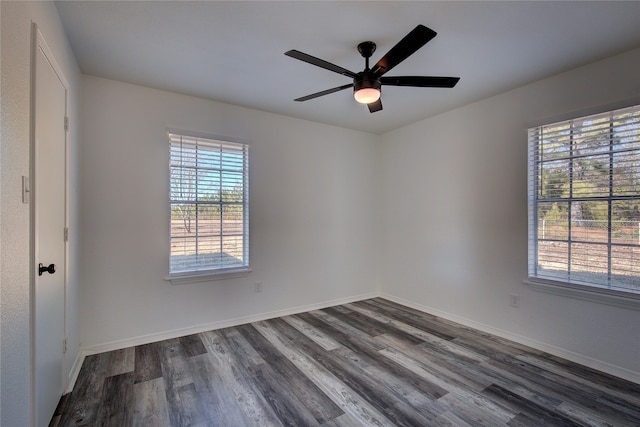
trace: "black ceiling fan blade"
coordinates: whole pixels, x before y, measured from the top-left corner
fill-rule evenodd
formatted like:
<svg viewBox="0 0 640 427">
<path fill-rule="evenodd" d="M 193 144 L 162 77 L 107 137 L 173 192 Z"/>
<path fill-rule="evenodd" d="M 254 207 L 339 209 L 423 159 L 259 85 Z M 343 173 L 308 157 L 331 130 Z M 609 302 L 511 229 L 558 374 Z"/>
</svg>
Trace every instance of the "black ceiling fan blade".
<svg viewBox="0 0 640 427">
<path fill-rule="evenodd" d="M 459 77 L 445 77 L 423 76 L 397 76 L 395 77 L 381 77 L 380 81 L 382 85 L 399 86 L 424 87 L 449 88 L 453 88 L 457 84 L 460 79 Z"/>
<path fill-rule="evenodd" d="M 285 55 L 331 71 L 353 78 L 356 77 L 356 73 L 326 61 L 296 50 L 290 50 L 286 52 L 285 51 Z"/>
<path fill-rule="evenodd" d="M 418 25 L 379 60 L 371 70 L 375 75 L 381 76 L 393 68 L 408 57 L 414 53 L 437 35 L 437 33 L 423 25 Z"/>
<path fill-rule="evenodd" d="M 381 101 L 381 98 L 378 99 L 378 100 L 372 103 L 368 104 L 367 103 L 370 113 L 373 113 L 379 111 L 383 109 Z"/>
<path fill-rule="evenodd" d="M 353 87 L 353 84 L 347 84 L 345 85 L 326 90 L 305 96 L 300 98 L 294 99 L 294 101 L 303 102 L 301 101 L 306 101 L 312 99 L 329 94 Z"/>
</svg>

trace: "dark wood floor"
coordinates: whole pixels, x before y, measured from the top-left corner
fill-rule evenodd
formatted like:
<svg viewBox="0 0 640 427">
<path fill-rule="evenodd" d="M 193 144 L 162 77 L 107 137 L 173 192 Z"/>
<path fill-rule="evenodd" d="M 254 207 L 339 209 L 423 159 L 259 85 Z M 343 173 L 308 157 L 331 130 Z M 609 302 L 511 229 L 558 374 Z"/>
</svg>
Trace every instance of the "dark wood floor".
<svg viewBox="0 0 640 427">
<path fill-rule="evenodd" d="M 73 392 L 64 397 L 52 424 L 66 426 L 296 426 L 575 426 L 640 426 L 640 385 L 616 378 L 518 344 L 377 298 L 356 303 L 163 341 L 86 357 Z"/>
</svg>

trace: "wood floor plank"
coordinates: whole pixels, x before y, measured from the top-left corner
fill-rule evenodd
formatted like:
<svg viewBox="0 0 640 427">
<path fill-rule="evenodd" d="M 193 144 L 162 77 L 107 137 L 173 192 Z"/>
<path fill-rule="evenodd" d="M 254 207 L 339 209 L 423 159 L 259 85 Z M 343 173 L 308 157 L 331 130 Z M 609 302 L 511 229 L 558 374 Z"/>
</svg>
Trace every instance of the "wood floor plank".
<svg viewBox="0 0 640 427">
<path fill-rule="evenodd" d="M 104 381 L 102 397 L 104 397 L 100 403 L 96 418 L 95 425 L 111 427 L 129 426 L 133 424 L 133 416 L 134 414 L 132 405 L 121 405 L 125 402 L 133 402 L 133 396 L 134 376 L 133 372 L 126 373 L 107 377 Z"/>
<path fill-rule="evenodd" d="M 433 384 L 415 377 L 412 373 L 402 366 L 388 359 L 379 358 L 378 350 L 372 350 L 371 345 L 362 345 L 362 341 L 352 339 L 350 335 L 340 328 L 346 325 L 335 322 L 328 323 L 318 322 L 314 322 L 314 326 L 326 334 L 332 336 L 337 341 L 341 342 L 343 346 L 359 356 L 358 357 L 366 362 L 369 367 L 378 367 L 380 372 L 387 371 L 400 382 L 410 385 L 435 400 L 448 392 Z M 385 347 L 377 345 L 380 349 Z"/>
<path fill-rule="evenodd" d="M 383 335 L 394 336 L 403 341 L 409 342 L 415 345 L 425 342 L 437 341 L 439 345 L 446 345 L 449 341 L 436 336 L 408 324 L 398 320 L 389 317 L 378 311 L 378 312 L 368 308 L 364 305 L 358 304 L 348 304 L 348 307 L 354 311 L 386 325 L 388 328 Z"/>
<path fill-rule="evenodd" d="M 207 417 L 212 425 L 229 426 L 235 425 L 240 426 L 249 424 L 242 409 L 237 403 L 235 397 L 230 389 L 226 387 L 220 387 L 219 385 L 224 383 L 222 377 L 212 364 L 207 354 L 202 354 L 189 359 L 196 389 L 201 396 L 207 413 Z"/>
<path fill-rule="evenodd" d="M 405 401 L 399 399 L 390 391 L 382 387 L 374 378 L 360 375 L 354 368 L 335 355 L 334 352 L 326 352 L 319 346 L 298 332 L 285 322 L 274 319 L 272 323 L 277 323 L 278 330 L 285 335 L 290 335 L 296 341 L 298 348 L 319 363 L 323 367 L 331 372 L 351 389 L 355 391 L 387 418 L 398 426 L 428 425 L 429 419 L 420 414 Z"/>
<path fill-rule="evenodd" d="M 570 427 L 579 426 L 579 424 L 561 414 L 541 406 L 514 393 L 502 387 L 495 385 L 491 385 L 482 392 L 486 395 L 497 398 L 504 404 L 511 407 L 515 410 L 519 411 L 519 414 L 525 415 L 528 419 L 533 420 L 539 425 L 565 426 Z"/>
<path fill-rule="evenodd" d="M 282 381 L 282 377 L 278 375 L 268 364 L 262 364 L 249 369 L 252 377 L 255 381 L 256 386 L 283 425 L 292 427 L 297 426 L 319 426 L 320 424 L 316 418 L 298 398 L 293 390 L 287 387 Z"/>
<path fill-rule="evenodd" d="M 220 330 L 220 334 L 225 340 L 230 349 L 234 352 L 237 361 L 246 368 L 262 364 L 266 362 L 258 352 L 250 344 L 237 328 L 227 328 Z"/>
<path fill-rule="evenodd" d="M 450 393 L 438 400 L 441 404 L 447 405 L 454 414 L 464 422 L 476 426 L 491 427 L 507 425 L 514 418 L 509 414 L 513 412 L 508 408 L 503 408 L 489 398 L 478 398 L 475 393 L 465 393 L 462 395 L 455 393 Z"/>
<path fill-rule="evenodd" d="M 96 416 L 99 402 L 103 399 L 103 387 L 105 375 L 109 364 L 109 358 L 107 353 L 86 356 L 80 371 L 75 385 L 60 421 L 60 425 L 67 426 L 78 426 L 91 425 L 95 423 Z"/>
<path fill-rule="evenodd" d="M 208 409 L 202 396 L 196 389 L 194 383 L 190 383 L 183 386 L 175 387 L 173 392 L 167 394 L 167 400 L 169 411 L 169 416 L 172 426 L 176 427 L 180 426 L 189 427 L 202 425 L 206 425 L 210 422 Z"/>
<path fill-rule="evenodd" d="M 108 366 L 105 373 L 105 376 L 113 376 L 135 371 L 135 347 L 128 347 L 130 348 L 121 349 L 108 352 L 109 358 Z"/>
<path fill-rule="evenodd" d="M 613 389 L 632 397 L 634 401 L 640 401 L 640 384 L 634 383 L 625 379 L 612 376 L 596 370 L 547 353 L 537 352 L 537 356 L 544 356 L 544 359 L 561 369 L 564 375 L 569 374 L 577 376 L 581 378 L 587 383 L 596 383 L 608 390 Z M 529 356 L 534 357 L 533 352 L 529 352 Z M 639 352 L 638 347 L 635 348 L 636 354 Z M 634 347 L 631 344 L 631 349 Z"/>
<path fill-rule="evenodd" d="M 377 299 L 364 301 L 363 304 L 371 305 L 375 309 L 381 309 L 386 316 L 407 324 L 416 328 L 445 340 L 451 340 L 458 336 L 459 331 L 453 331 L 442 328 L 429 321 L 429 318 L 425 316 L 419 316 L 408 311 L 406 311 L 392 305 L 386 300 Z"/>
<path fill-rule="evenodd" d="M 457 379 L 453 373 L 444 376 L 441 370 L 434 370 L 429 364 L 425 364 L 419 354 L 415 359 L 408 355 L 417 353 L 411 353 L 409 349 L 405 348 L 402 349 L 388 348 L 380 351 L 381 355 L 389 358 L 401 364 L 409 369 L 417 375 L 440 386 L 454 396 L 440 398 L 436 401 L 451 412 L 451 408 L 464 402 L 461 406 L 465 407 L 465 414 L 471 407 L 477 413 L 487 412 L 492 414 L 490 422 L 506 422 L 517 414 L 516 413 L 492 402 L 488 399 L 480 394 L 481 389 L 477 391 L 469 387 L 465 381 Z M 450 415 L 444 419 L 452 419 Z M 440 418 L 441 413 L 436 419 Z"/>
<path fill-rule="evenodd" d="M 244 413 L 247 425 L 260 426 L 277 426 L 282 425 L 266 400 L 260 393 L 256 385 L 251 382 L 251 378 L 239 358 L 243 356 L 235 354 L 227 341 L 219 331 L 209 331 L 207 335 L 208 349 L 207 355 L 211 364 L 220 377 L 222 385 L 228 389 Z"/>
<path fill-rule="evenodd" d="M 562 401 L 567 396 L 571 396 L 572 401 L 577 405 L 589 410 L 597 410 L 615 423 L 640 425 L 640 407 L 623 400 L 616 398 L 603 397 L 600 391 L 572 381 L 564 376 L 557 373 L 541 369 L 516 358 L 487 362 L 486 365 L 500 366 L 500 373 L 495 375 L 497 385 L 505 386 L 501 380 L 509 377 L 531 390 L 535 390 L 538 394 Z"/>
<path fill-rule="evenodd" d="M 278 330 L 276 322 L 256 322 L 253 326 L 290 360 L 329 397 L 341 408 L 348 417 L 341 416 L 334 419 L 338 426 L 353 421 L 360 426 L 389 426 L 394 425 L 362 397 L 337 378 L 333 373 L 325 369 L 312 357 L 301 351 L 296 342 Z M 327 425 L 332 425 L 328 420 Z"/>
<path fill-rule="evenodd" d="M 416 374 L 432 382 L 449 391 L 447 395 L 438 400 L 459 418 L 472 425 L 501 425 L 509 421 L 516 413 L 501 405 L 500 406 L 478 393 L 486 387 L 475 383 L 471 383 L 467 377 L 460 376 L 457 369 L 448 369 L 425 358 L 422 347 L 399 347 L 391 346 L 380 351 L 381 355 L 392 359 L 406 367 Z"/>
<path fill-rule="evenodd" d="M 572 402 L 583 411 L 588 412 L 592 410 L 597 394 L 592 395 L 586 394 L 586 390 L 578 385 L 561 385 L 552 380 L 538 374 L 540 372 L 529 372 L 525 369 L 518 369 L 524 365 L 512 365 L 502 362 L 486 363 L 481 369 L 488 367 L 495 370 L 495 385 L 505 388 L 546 408 L 552 409 L 562 404 L 568 393 L 572 398 Z M 613 417 L 619 416 L 613 411 L 606 409 L 604 405 L 600 405 L 599 410 Z"/>
<path fill-rule="evenodd" d="M 304 321 L 308 324 L 321 332 L 326 333 L 326 329 L 327 325 L 334 325 L 329 331 L 329 335 L 333 337 L 334 331 L 341 331 L 341 337 L 348 336 L 352 342 L 357 342 L 360 347 L 368 347 L 370 351 L 376 351 L 382 348 L 370 335 L 354 326 L 344 322 L 332 315 L 323 311 L 310 311 L 312 312 L 296 314 L 296 316 Z M 341 346 L 345 346 L 347 343 L 343 341 L 338 337 L 334 337 L 339 341 Z"/>
<path fill-rule="evenodd" d="M 459 417 L 451 411 L 448 411 L 436 417 L 433 421 L 434 421 L 433 425 L 441 427 L 472 427 L 472 424 L 468 423 Z"/>
<path fill-rule="evenodd" d="M 368 300 L 362 302 L 385 308 L 385 310 L 391 310 L 401 317 L 405 317 L 421 324 L 428 330 L 432 330 L 444 334 L 442 338 L 456 339 L 464 341 L 465 339 L 470 341 L 485 344 L 479 348 L 487 347 L 491 350 L 494 345 L 496 350 L 502 350 L 510 355 L 525 353 L 534 354 L 543 354 L 543 352 L 521 344 L 498 337 L 494 335 L 465 326 L 436 316 L 380 298 Z M 500 351 L 496 354 L 500 355 Z"/>
<path fill-rule="evenodd" d="M 206 353 L 206 349 L 200 337 L 197 333 L 192 335 L 184 336 L 179 338 L 179 341 L 184 350 L 185 357 L 191 357 L 199 355 Z"/>
<path fill-rule="evenodd" d="M 353 311 L 344 309 L 340 310 L 336 307 L 330 307 L 322 311 L 340 320 L 349 325 L 358 329 L 372 337 L 388 332 L 388 330 L 383 323 L 379 322 L 374 319 L 368 319 L 363 316 L 353 312 Z"/>
<path fill-rule="evenodd" d="M 379 390 L 385 390 L 399 401 L 405 403 L 411 407 L 422 416 L 429 420 L 446 411 L 446 408 L 438 403 L 437 399 L 447 393 L 437 386 L 425 387 L 424 384 L 430 384 L 427 380 L 422 377 L 417 377 L 415 382 L 409 383 L 396 376 L 394 371 L 387 370 L 388 365 L 383 363 L 382 364 L 374 363 L 349 349 L 344 348 L 332 352 L 347 363 L 351 370 L 355 375 L 368 376 L 375 379 L 375 383 Z M 420 384 L 420 388 L 416 387 L 415 384 Z"/>
<path fill-rule="evenodd" d="M 131 425 L 135 427 L 145 427 L 149 426 L 164 427 L 171 427 L 166 397 L 164 380 L 160 378 L 138 383 L 134 383 L 133 389 L 134 411 L 134 417 Z"/>
<path fill-rule="evenodd" d="M 183 340 L 180 338 L 171 338 L 173 339 L 168 339 L 159 343 L 158 352 L 161 361 L 168 359 L 166 358 L 181 359 L 185 359 L 191 356 L 188 353 L 185 345 L 183 345 Z M 189 340 L 186 340 L 187 347 L 189 344 Z"/>
<path fill-rule="evenodd" d="M 398 320 L 392 319 L 379 312 L 375 312 L 367 308 L 363 308 L 358 304 L 349 304 L 353 309 L 371 317 L 374 317 L 383 322 L 387 322 L 395 328 L 405 333 L 416 337 L 427 345 L 430 345 L 461 357 L 470 359 L 480 362 L 490 359 L 488 357 L 480 355 L 467 348 L 458 345 L 451 340 L 442 338 L 407 324 Z M 402 346 L 407 340 L 397 334 L 384 334 L 376 338 L 378 341 L 382 336 L 386 340 L 393 340 L 395 343 L 387 345 Z"/>
<path fill-rule="evenodd" d="M 158 358 L 164 383 L 170 422 L 172 426 L 195 426 L 209 420 L 206 409 L 201 402 L 201 398 L 195 389 L 191 368 L 186 352 L 180 339 L 170 339 L 158 344 L 154 352 Z"/>
<path fill-rule="evenodd" d="M 52 419 L 49 424 L 49 427 L 57 427 L 62 424 L 60 424 L 62 417 L 65 412 L 66 406 L 69 400 L 70 393 L 66 393 L 68 394 L 63 395 L 59 401 L 57 406 L 54 412 Z"/>
<path fill-rule="evenodd" d="M 237 328 L 240 332 L 262 358 L 267 361 L 267 365 L 273 370 L 273 374 L 262 367 L 257 368 L 255 373 L 271 378 L 276 378 L 278 382 L 285 384 L 290 393 L 300 399 L 307 408 L 311 412 L 319 424 L 343 414 L 337 405 L 329 398 L 287 358 L 251 325 L 244 325 Z"/>
<path fill-rule="evenodd" d="M 162 370 L 160 362 L 160 351 L 161 343 L 152 343 L 150 344 L 140 345 L 135 347 L 134 359 L 134 365 L 135 377 L 134 382 L 138 383 L 162 377 Z"/>
<path fill-rule="evenodd" d="M 340 343 L 323 333 L 314 328 L 311 327 L 305 322 L 298 317 L 294 316 L 286 316 L 281 318 L 284 321 L 288 323 L 293 327 L 326 350 L 329 351 L 336 349 L 340 347 Z"/>
<path fill-rule="evenodd" d="M 378 336 L 384 334 L 396 336 L 397 338 L 410 344 L 417 345 L 425 342 L 419 337 L 407 332 L 401 328 L 397 327 L 395 323 L 387 321 L 385 318 L 380 318 L 374 315 L 369 315 L 365 312 L 359 311 L 355 306 L 354 309 L 342 315 L 342 319 L 351 324 L 356 320 L 361 323 L 372 325 L 376 328 L 372 331 L 378 332 L 373 336 Z"/>
<path fill-rule="evenodd" d="M 236 328 L 225 328 L 220 330 L 201 333 L 202 340 L 209 351 L 216 351 L 221 352 L 228 351 L 233 353 L 226 356 L 233 357 L 235 362 L 239 365 L 241 370 L 244 371 L 248 368 L 256 365 L 266 363 L 264 359 L 260 356 L 239 332 Z"/>
<path fill-rule="evenodd" d="M 73 390 L 59 406 L 51 422 L 52 426 L 94 426 L 98 425 L 176 427 L 313 426 L 339 427 L 370 426 L 528 426 L 574 426 L 619 427 L 640 426 L 640 385 L 602 373 L 529 347 L 379 298 L 374 298 L 343 305 L 175 338 L 86 357 Z"/>
<path fill-rule="evenodd" d="M 540 355 L 522 354 L 515 358 L 544 370 L 556 373 L 578 384 L 594 389 L 598 390 L 603 393 L 612 395 L 617 399 L 626 400 L 630 405 L 640 406 L 640 385 L 635 384 L 622 379 L 616 379 L 613 383 L 611 377 L 606 377 L 606 380 L 602 381 L 600 373 L 596 376 L 591 376 L 585 373 L 581 370 L 577 373 L 575 368 L 562 362 L 558 363 L 558 358 L 545 357 Z"/>
<path fill-rule="evenodd" d="M 376 425 L 378 424 L 366 423 L 366 424 L 360 421 L 349 413 L 345 413 L 340 416 L 326 422 L 322 424 L 322 427 L 360 427 L 364 425 Z"/>
<path fill-rule="evenodd" d="M 596 400 L 599 405 L 604 405 L 605 408 L 610 408 L 614 411 L 609 414 L 612 417 L 620 415 L 624 415 L 620 418 L 623 418 L 640 426 L 640 406 L 629 404 L 630 403 L 605 395 L 599 395 Z"/>
<path fill-rule="evenodd" d="M 607 419 L 606 415 L 603 415 L 581 406 L 576 405 L 571 402 L 563 402 L 555 409 L 558 413 L 582 425 L 586 425 L 594 427 L 612 427 L 619 424 L 614 422 L 611 420 Z"/>
</svg>

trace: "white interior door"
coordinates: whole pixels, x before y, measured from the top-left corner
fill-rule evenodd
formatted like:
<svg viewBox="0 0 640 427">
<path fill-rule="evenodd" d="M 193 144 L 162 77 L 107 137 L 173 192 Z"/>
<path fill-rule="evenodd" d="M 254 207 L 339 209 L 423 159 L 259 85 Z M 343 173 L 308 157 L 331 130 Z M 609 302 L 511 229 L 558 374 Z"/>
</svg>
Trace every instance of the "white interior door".
<svg viewBox="0 0 640 427">
<path fill-rule="evenodd" d="M 65 125 L 67 89 L 51 55 L 38 31 L 34 31 L 37 42 L 35 57 L 35 95 L 34 100 L 35 120 L 33 177 L 34 255 L 35 266 L 34 319 L 34 409 L 36 426 L 47 426 L 64 391 L 64 351 L 63 344 L 65 336 L 65 268 L 66 184 L 66 134 Z"/>
</svg>

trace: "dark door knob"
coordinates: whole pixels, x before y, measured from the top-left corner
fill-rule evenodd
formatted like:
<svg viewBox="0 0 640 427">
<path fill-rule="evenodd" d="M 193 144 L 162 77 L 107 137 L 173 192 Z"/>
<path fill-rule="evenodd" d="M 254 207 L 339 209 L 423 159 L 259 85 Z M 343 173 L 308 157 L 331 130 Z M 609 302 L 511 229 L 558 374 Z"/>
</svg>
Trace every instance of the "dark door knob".
<svg viewBox="0 0 640 427">
<path fill-rule="evenodd" d="M 47 266 L 44 266 L 41 262 L 39 265 L 38 275 L 41 276 L 42 276 L 44 272 L 49 272 L 47 273 L 51 274 L 55 273 L 56 269 L 56 268 L 55 264 L 51 264 Z"/>
</svg>

